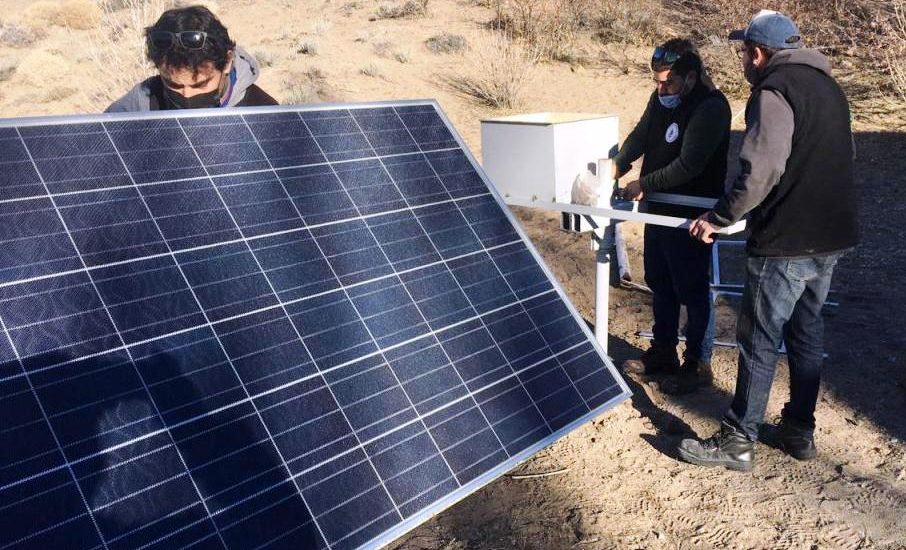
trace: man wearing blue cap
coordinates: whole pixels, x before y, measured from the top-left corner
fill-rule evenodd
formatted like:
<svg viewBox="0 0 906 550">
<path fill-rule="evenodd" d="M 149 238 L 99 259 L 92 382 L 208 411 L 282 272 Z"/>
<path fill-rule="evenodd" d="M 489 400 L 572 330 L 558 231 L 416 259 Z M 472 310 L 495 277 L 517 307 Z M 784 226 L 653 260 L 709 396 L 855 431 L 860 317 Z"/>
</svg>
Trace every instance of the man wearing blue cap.
<svg viewBox="0 0 906 550">
<path fill-rule="evenodd" d="M 838 258 L 858 242 L 854 182 L 854 153 L 847 98 L 830 74 L 830 62 L 818 51 L 802 47 L 798 29 L 792 20 L 777 12 L 764 11 L 756 15 L 745 30 L 732 32 L 729 39 L 742 41 L 740 52 L 745 75 L 753 87 L 746 111 L 747 130 L 740 156 L 740 175 L 711 211 L 698 218 L 689 229 L 692 236 L 709 243 L 716 228 L 734 223 L 748 213 L 747 276 L 737 329 L 739 356 L 735 396 L 717 434 L 706 440 L 685 439 L 678 451 L 687 462 L 747 471 L 754 467 L 754 445 L 757 438 L 803 461 L 817 456 L 813 436 L 823 350 L 823 324 L 821 312 Z M 790 398 L 777 425 L 762 425 L 782 340 L 786 343 L 790 374 Z"/>
</svg>

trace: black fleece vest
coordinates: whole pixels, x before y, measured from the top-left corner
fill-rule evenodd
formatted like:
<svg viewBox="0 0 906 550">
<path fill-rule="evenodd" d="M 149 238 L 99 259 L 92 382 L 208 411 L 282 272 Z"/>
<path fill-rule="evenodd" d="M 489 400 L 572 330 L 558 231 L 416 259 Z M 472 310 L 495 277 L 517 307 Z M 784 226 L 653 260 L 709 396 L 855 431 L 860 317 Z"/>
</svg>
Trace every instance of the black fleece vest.
<svg viewBox="0 0 906 550">
<path fill-rule="evenodd" d="M 781 64 L 769 71 L 753 91 L 749 107 L 763 90 L 775 90 L 785 97 L 795 114 L 791 153 L 780 181 L 749 217 L 750 236 L 747 245 L 748 254 L 755 256 L 801 257 L 821 255 L 850 248 L 858 244 L 858 237 L 852 142 L 849 106 L 845 95 L 834 79 L 816 68 L 798 64 Z"/>
<path fill-rule="evenodd" d="M 665 167 L 680 156 L 688 124 L 699 105 L 707 99 L 715 98 L 726 103 L 725 95 L 718 90 L 710 90 L 699 84 L 688 96 L 684 97 L 680 106 L 675 109 L 667 109 L 658 104 L 657 93 L 653 94 L 649 108 L 650 115 L 644 159 L 641 174 L 643 176 Z M 730 136 L 728 130 L 720 145 L 713 155 L 704 171 L 697 177 L 681 185 L 669 189 L 668 193 L 713 198 L 718 198 L 722 195 L 727 172 L 727 158 Z M 693 218 L 706 211 L 705 209 L 653 202 L 648 202 L 647 209 L 648 213 L 680 217 Z"/>
</svg>

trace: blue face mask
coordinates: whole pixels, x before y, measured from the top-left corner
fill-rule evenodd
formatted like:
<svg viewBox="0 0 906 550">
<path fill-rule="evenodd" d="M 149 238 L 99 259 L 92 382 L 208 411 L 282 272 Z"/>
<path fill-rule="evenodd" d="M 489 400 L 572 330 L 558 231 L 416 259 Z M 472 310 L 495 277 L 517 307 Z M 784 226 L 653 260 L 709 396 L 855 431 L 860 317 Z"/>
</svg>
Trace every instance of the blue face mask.
<svg viewBox="0 0 906 550">
<path fill-rule="evenodd" d="M 674 109 L 678 107 L 681 103 L 682 99 L 681 94 L 675 94 L 673 95 L 659 95 L 658 98 L 659 101 L 662 106 L 668 109 Z"/>
</svg>

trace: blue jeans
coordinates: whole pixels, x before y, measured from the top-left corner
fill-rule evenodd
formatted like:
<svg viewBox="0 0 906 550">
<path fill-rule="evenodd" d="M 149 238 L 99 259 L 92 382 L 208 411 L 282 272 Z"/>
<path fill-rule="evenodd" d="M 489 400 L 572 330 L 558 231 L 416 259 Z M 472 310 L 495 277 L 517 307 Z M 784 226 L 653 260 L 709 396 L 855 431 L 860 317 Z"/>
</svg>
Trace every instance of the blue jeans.
<svg viewBox="0 0 906 550">
<path fill-rule="evenodd" d="M 751 257 L 747 259 L 747 277 L 737 327 L 737 340 L 739 347 L 738 369 L 735 395 L 724 421 L 745 432 L 753 442 L 757 437 L 757 425 L 763 420 L 779 354 L 778 349 L 782 341 L 786 344 L 790 375 L 790 400 L 783 409 L 782 415 L 814 430 L 814 415 L 820 383 L 820 372 L 823 359 L 823 343 L 824 329 L 821 310 L 828 293 L 834 268 L 842 252 L 817 257 L 797 258 Z"/>
<path fill-rule="evenodd" d="M 653 346 L 677 347 L 678 338 L 680 306 L 685 305 L 687 309 L 686 346 L 684 357 L 709 362 L 712 354 L 715 324 L 710 286 L 711 254 L 712 246 L 693 239 L 686 230 L 646 224 L 644 232 L 644 257 L 645 280 L 653 292 L 654 334 Z"/>
</svg>

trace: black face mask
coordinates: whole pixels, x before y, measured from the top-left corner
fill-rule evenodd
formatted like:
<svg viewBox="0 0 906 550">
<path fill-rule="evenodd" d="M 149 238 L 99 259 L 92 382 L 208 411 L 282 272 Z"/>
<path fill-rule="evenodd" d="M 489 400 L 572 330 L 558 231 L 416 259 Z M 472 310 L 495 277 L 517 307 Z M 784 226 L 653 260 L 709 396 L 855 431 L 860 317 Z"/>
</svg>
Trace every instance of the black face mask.
<svg viewBox="0 0 906 550">
<path fill-rule="evenodd" d="M 175 109 L 191 109 L 220 107 L 221 95 L 219 90 L 196 95 L 188 98 L 175 91 L 165 87 L 165 93 L 168 103 Z"/>
</svg>

